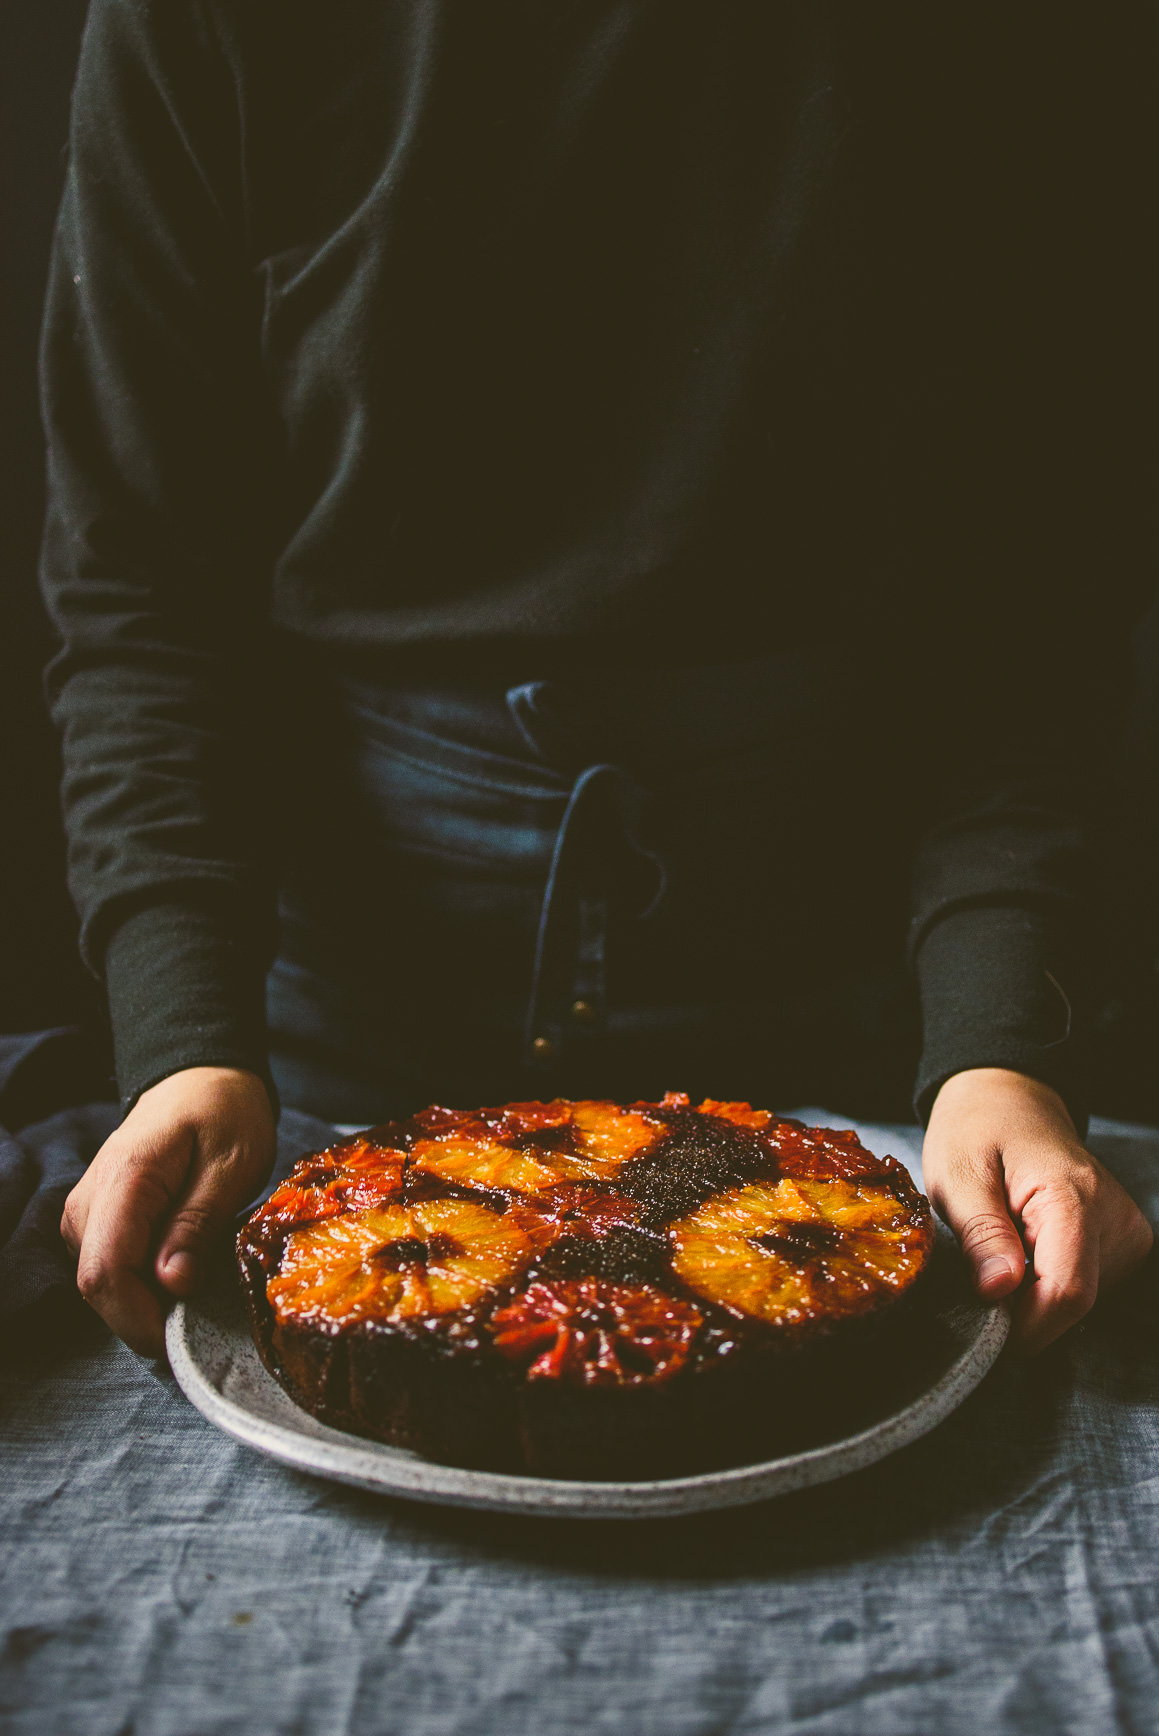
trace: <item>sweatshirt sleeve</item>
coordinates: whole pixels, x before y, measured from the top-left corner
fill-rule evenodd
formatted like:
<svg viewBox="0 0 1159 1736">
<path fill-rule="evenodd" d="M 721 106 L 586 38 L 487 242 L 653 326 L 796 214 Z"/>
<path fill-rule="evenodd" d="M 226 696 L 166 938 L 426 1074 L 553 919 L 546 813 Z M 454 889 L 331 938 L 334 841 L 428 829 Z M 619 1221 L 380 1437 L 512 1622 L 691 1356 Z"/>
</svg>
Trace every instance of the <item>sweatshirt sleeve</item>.
<svg viewBox="0 0 1159 1736">
<path fill-rule="evenodd" d="M 120 1090 L 127 1104 L 162 1076 L 195 1064 L 235 1065 L 267 1076 L 263 980 L 273 946 L 273 899 L 263 861 L 262 646 L 271 556 L 268 454 L 271 448 L 258 377 L 260 312 L 248 268 L 237 100 L 228 66 L 196 1 L 92 0 L 74 95 L 67 180 L 57 227 L 42 345 L 42 392 L 49 451 L 42 585 L 61 643 L 47 682 L 62 740 L 70 886 L 82 919 L 82 953 L 107 985 Z"/>
<path fill-rule="evenodd" d="M 990 632 L 962 625 L 953 651 L 931 649 L 921 722 L 937 742 L 937 771 L 931 782 L 931 821 L 916 850 L 909 945 L 918 976 L 923 1022 L 923 1047 L 914 1105 L 924 1122 L 942 1082 L 964 1069 L 993 1066 L 1022 1072 L 1057 1089 L 1082 1131 L 1090 1112 L 1086 1054 L 1096 962 L 1093 951 L 1098 859 L 1113 779 L 1113 754 L 1130 688 L 1130 625 L 1146 587 L 1060 579 L 1056 569 L 1051 594 L 1034 614 L 1020 620 L 1017 607 L 991 616 L 979 598 Z"/>
<path fill-rule="evenodd" d="M 1081 1128 L 1089 1108 L 1086 1048 L 1098 971 L 1092 919 L 1132 686 L 1131 633 L 1153 590 L 1153 504 L 1156 251 L 1139 214 L 1155 146 L 1150 77 L 1118 25 L 1101 33 L 1035 17 L 998 38 L 988 14 L 972 12 L 947 26 L 962 51 L 955 63 L 942 60 L 920 91 L 922 151 L 901 138 L 892 170 L 906 185 L 906 223 L 896 240 L 897 341 L 889 442 L 897 557 L 909 573 L 908 595 L 923 599 L 909 652 L 914 684 L 909 736 L 921 830 L 915 853 L 909 942 L 920 988 L 924 1043 L 914 1102 L 923 1121 L 942 1082 L 962 1069 L 1001 1065 L 1057 1088 Z M 1102 98 L 1115 103 L 1114 125 L 1100 119 Z M 944 19 L 930 12 L 920 28 L 940 32 Z"/>
</svg>

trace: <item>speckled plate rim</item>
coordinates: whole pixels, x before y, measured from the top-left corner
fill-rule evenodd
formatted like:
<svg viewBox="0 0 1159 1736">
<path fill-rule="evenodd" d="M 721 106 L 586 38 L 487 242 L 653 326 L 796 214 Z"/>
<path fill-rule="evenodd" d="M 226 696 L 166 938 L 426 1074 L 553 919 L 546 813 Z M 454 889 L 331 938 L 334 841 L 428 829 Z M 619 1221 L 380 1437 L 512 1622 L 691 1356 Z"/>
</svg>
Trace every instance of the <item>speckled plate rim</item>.
<svg viewBox="0 0 1159 1736">
<path fill-rule="evenodd" d="M 502 1510 L 530 1515 L 596 1519 L 666 1517 L 758 1502 L 832 1480 L 869 1466 L 937 1427 L 977 1387 L 1004 1348 L 1010 1320 L 1006 1307 L 978 1305 L 972 1336 L 944 1373 L 917 1398 L 870 1427 L 836 1441 L 771 1460 L 693 1476 L 652 1481 L 610 1482 L 558 1480 L 469 1470 L 441 1464 L 323 1426 L 303 1411 L 301 1429 L 275 1422 L 225 1395 L 202 1366 L 195 1346 L 202 1317 L 195 1302 L 179 1303 L 169 1315 L 165 1339 L 172 1371 L 184 1394 L 208 1420 L 241 1442 L 296 1469 L 390 1496 L 464 1508 Z M 225 1334 L 247 1361 L 247 1372 L 286 1403 L 290 1402 L 260 1362 L 247 1331 Z"/>
</svg>

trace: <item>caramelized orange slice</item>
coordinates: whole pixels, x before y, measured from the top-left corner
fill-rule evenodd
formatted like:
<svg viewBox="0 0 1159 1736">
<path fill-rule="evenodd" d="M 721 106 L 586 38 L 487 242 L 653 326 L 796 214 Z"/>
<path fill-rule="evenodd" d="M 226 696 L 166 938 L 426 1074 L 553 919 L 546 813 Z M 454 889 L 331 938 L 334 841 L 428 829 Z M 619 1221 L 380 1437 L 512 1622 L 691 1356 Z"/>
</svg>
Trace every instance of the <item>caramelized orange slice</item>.
<svg viewBox="0 0 1159 1736">
<path fill-rule="evenodd" d="M 704 1316 L 687 1301 L 667 1296 L 651 1286 L 618 1284 L 592 1277 L 575 1280 L 535 1281 L 525 1292 L 495 1314 L 492 1324 L 495 1346 L 511 1360 L 524 1363 L 530 1379 L 566 1379 L 582 1385 L 632 1385 L 669 1376 L 685 1363 Z"/>
<path fill-rule="evenodd" d="M 285 1182 L 277 1187 L 252 1220 L 256 1224 L 305 1224 L 353 1210 L 368 1210 L 389 1200 L 399 1190 L 405 1159 L 402 1151 L 377 1145 L 362 1135 L 299 1161 Z"/>
<path fill-rule="evenodd" d="M 534 1193 L 551 1186 L 560 1178 L 553 1154 L 540 1153 L 536 1148 L 522 1149 L 481 1137 L 457 1136 L 417 1143 L 411 1157 L 411 1165 L 414 1169 L 469 1186 Z"/>
<path fill-rule="evenodd" d="M 626 1161 L 653 1143 L 663 1130 L 663 1123 L 609 1102 L 583 1101 L 570 1105 L 519 1105 L 499 1121 L 455 1126 L 450 1132 L 417 1142 L 410 1158 L 413 1169 L 464 1185 L 535 1194 L 563 1182 L 605 1182 L 611 1180 Z M 533 1136 L 546 1130 L 552 1137 L 546 1145 Z M 532 1116 L 537 1107 L 545 1113 Z"/>
<path fill-rule="evenodd" d="M 762 1130 L 770 1126 L 775 1119 L 770 1111 L 755 1109 L 747 1102 L 706 1099 L 697 1106 L 697 1113 L 719 1117 L 736 1125 Z"/>
<path fill-rule="evenodd" d="M 267 1284 L 267 1297 L 279 1320 L 316 1321 L 342 1326 L 365 1318 L 395 1323 L 421 1315 L 441 1315 L 475 1304 L 491 1289 L 510 1278 L 532 1254 L 531 1240 L 513 1219 L 469 1200 L 448 1199 L 389 1206 L 363 1214 L 334 1217 L 289 1235 L 278 1274 Z"/>
<path fill-rule="evenodd" d="M 932 1239 L 932 1224 L 915 1221 L 888 1185 L 836 1180 L 820 1181 L 784 1179 L 729 1190 L 714 1197 L 669 1231 L 675 1273 L 696 1293 L 739 1312 L 778 1326 L 859 1313 L 908 1286 L 925 1262 Z"/>
<path fill-rule="evenodd" d="M 573 1125 L 582 1155 L 570 1160 L 575 1166 L 564 1179 L 610 1180 L 627 1160 L 649 1148 L 664 1130 L 664 1122 L 651 1119 L 638 1111 L 603 1101 L 579 1101 L 574 1106 Z"/>
</svg>

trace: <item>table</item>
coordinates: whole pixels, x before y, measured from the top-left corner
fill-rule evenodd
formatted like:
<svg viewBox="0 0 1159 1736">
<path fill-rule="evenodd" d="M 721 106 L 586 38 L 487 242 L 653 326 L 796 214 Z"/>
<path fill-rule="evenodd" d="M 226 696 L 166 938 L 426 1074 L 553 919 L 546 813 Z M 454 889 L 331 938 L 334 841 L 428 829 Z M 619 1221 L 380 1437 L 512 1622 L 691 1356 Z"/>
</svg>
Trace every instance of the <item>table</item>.
<svg viewBox="0 0 1159 1736">
<path fill-rule="evenodd" d="M 552 1736 L 774 1736 L 1005 1736 L 1155 1736 L 1159 1723 L 1159 1284 L 1155 1263 L 1034 1364 L 1003 1357 L 979 1390 L 934 1434 L 846 1481 L 752 1508 L 675 1520 L 622 1523 L 523 1519 L 406 1505 L 287 1470 L 221 1435 L 188 1405 L 166 1369 L 145 1363 L 103 1334 L 53 1366 L 6 1371 L 0 1449 L 0 1728 L 15 1736 Z M 1159 1131 L 1096 1121 L 1090 1143 L 1159 1221 Z M 920 1174 L 916 1128 L 861 1129 L 872 1150 L 890 1149 Z"/>
</svg>

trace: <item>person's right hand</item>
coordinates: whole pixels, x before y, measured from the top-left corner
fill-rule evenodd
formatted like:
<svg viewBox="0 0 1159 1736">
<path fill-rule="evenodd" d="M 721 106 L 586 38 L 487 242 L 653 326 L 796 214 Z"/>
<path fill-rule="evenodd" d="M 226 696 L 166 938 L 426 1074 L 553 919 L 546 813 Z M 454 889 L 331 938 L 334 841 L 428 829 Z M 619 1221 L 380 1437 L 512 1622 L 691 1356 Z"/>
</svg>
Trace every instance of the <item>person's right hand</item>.
<svg viewBox="0 0 1159 1736">
<path fill-rule="evenodd" d="M 185 1297 L 196 1287 L 201 1260 L 211 1241 L 258 1191 L 272 1168 L 276 1139 L 274 1118 L 267 1090 L 255 1073 L 227 1068 L 197 1067 L 174 1073 L 146 1091 L 100 1150 L 66 1202 L 60 1232 L 78 1258 L 77 1281 L 81 1294 L 120 1338 L 142 1355 L 162 1354 L 166 1297 Z"/>
</svg>

